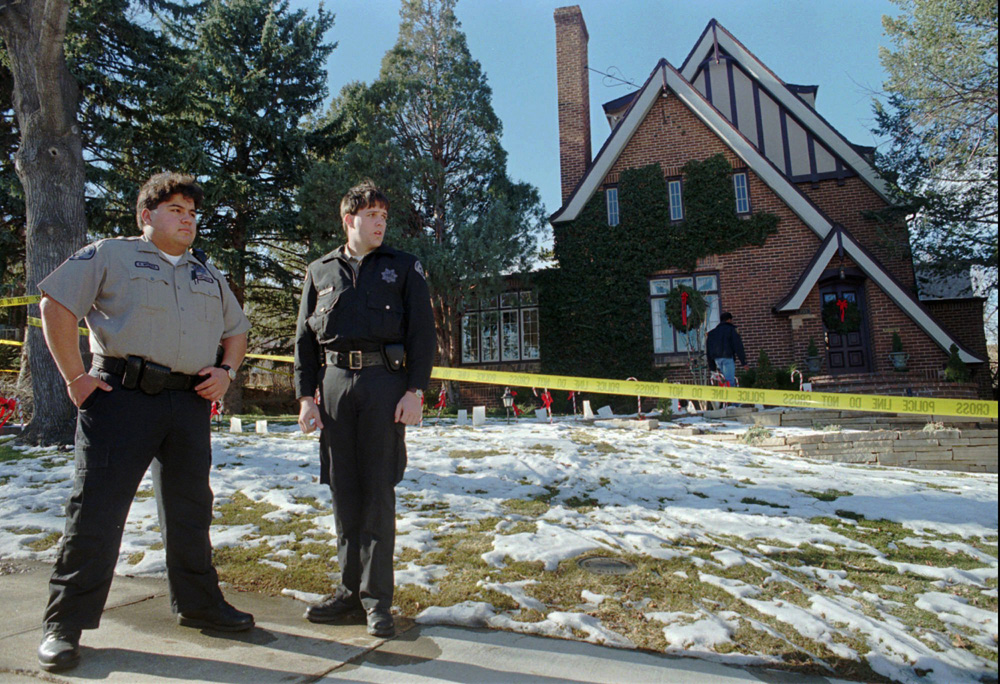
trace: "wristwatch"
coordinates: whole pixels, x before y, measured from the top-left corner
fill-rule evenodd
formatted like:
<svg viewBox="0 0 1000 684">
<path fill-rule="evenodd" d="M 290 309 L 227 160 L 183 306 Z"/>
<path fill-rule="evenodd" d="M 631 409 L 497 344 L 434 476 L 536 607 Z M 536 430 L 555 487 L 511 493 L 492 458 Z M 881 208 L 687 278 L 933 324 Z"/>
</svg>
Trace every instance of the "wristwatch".
<svg viewBox="0 0 1000 684">
<path fill-rule="evenodd" d="M 228 375 L 231 382 L 235 381 L 237 374 L 236 370 L 235 370 L 230 366 L 226 364 L 220 364 L 218 367 L 226 371 Z"/>
</svg>

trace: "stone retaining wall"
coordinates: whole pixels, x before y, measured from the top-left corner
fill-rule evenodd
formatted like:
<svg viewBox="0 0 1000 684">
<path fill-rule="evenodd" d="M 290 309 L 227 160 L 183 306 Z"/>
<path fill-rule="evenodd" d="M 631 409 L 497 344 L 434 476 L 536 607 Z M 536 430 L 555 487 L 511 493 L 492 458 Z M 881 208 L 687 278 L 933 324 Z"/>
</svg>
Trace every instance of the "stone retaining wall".
<svg viewBox="0 0 1000 684">
<path fill-rule="evenodd" d="M 800 435 L 771 436 L 754 443 L 758 447 L 803 457 L 843 462 L 973 472 L 998 473 L 998 438 L 997 421 L 949 416 L 918 416 L 906 414 L 885 414 L 807 409 L 770 409 L 761 411 L 745 408 L 729 408 L 714 412 L 706 412 L 705 417 L 735 419 L 745 424 L 774 428 L 785 427 L 825 428 L 824 432 Z M 739 441 L 742 435 L 723 432 L 700 435 L 709 439 Z"/>
</svg>

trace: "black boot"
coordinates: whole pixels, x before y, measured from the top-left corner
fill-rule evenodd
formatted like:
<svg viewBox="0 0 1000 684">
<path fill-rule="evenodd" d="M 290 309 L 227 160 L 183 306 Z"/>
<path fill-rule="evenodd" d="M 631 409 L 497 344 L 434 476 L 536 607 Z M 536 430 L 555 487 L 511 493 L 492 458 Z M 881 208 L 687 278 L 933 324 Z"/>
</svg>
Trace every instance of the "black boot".
<svg viewBox="0 0 1000 684">
<path fill-rule="evenodd" d="M 311 605 L 305 610 L 304 617 L 309 621 L 315 623 L 331 623 L 354 613 L 360 614 L 363 610 L 360 601 L 356 599 L 331 598 L 323 602 Z"/>
<path fill-rule="evenodd" d="M 70 669 L 76 666 L 80 661 L 79 642 L 81 634 L 80 630 L 64 629 L 57 626 L 47 627 L 42 640 L 38 648 L 38 661 L 42 669 L 48 672 L 56 672 Z"/>
<path fill-rule="evenodd" d="M 223 600 L 214 606 L 196 611 L 185 611 L 178 615 L 178 624 L 184 626 L 230 632 L 246 631 L 254 627 L 254 619 L 252 615 L 238 610 Z"/>
<path fill-rule="evenodd" d="M 377 608 L 368 612 L 367 617 L 367 631 L 370 635 L 380 637 L 390 637 L 394 635 L 394 621 L 392 615 L 386 610 L 382 610 Z"/>
</svg>

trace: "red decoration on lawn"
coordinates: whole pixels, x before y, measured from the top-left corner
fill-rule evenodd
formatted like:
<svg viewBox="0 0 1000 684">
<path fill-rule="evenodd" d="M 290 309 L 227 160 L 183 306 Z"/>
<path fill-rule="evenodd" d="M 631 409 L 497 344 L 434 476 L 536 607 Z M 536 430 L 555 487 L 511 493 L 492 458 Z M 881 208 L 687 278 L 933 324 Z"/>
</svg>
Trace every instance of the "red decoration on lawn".
<svg viewBox="0 0 1000 684">
<path fill-rule="evenodd" d="M 682 323 L 685 328 L 687 327 L 687 314 L 689 293 L 682 291 L 681 295 L 681 315 Z"/>
<path fill-rule="evenodd" d="M 216 402 L 212 402 L 211 407 L 210 417 L 215 418 L 221 416 L 221 412 L 220 407 L 221 409 L 219 402 L 215 401 Z"/>
<path fill-rule="evenodd" d="M 553 402 L 553 399 L 548 389 L 544 389 L 541 395 L 541 400 L 544 408 L 548 413 L 549 417 L 549 421 L 552 422 L 552 413 L 551 406 Z"/>
<path fill-rule="evenodd" d="M 845 314 L 848 307 L 850 303 L 845 299 L 836 299 L 836 305 L 839 310 L 840 322 L 844 322 L 845 318 Z"/>
<path fill-rule="evenodd" d="M 518 407 L 515 402 L 512 406 L 515 414 L 515 419 L 523 415 L 523 411 L 521 411 Z M 512 390 L 511 395 L 517 397 L 517 392 Z"/>
<path fill-rule="evenodd" d="M 446 407 L 446 390 L 444 385 L 442 384 L 438 397 L 438 401 L 434 408 L 440 410 Z"/>
<path fill-rule="evenodd" d="M 14 397 L 6 399 L 0 396 L 0 428 L 2 428 L 13 416 L 16 411 L 17 405 L 17 401 Z"/>
</svg>

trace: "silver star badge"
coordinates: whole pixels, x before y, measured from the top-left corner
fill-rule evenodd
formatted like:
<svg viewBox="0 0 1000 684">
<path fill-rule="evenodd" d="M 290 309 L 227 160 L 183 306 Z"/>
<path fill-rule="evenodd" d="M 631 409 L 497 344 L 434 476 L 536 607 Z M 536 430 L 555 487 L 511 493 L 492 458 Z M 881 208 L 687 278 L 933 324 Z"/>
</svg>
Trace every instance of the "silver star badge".
<svg viewBox="0 0 1000 684">
<path fill-rule="evenodd" d="M 396 281 L 397 277 L 396 271 L 387 267 L 381 274 L 383 280 L 388 283 L 393 283 Z"/>
</svg>

